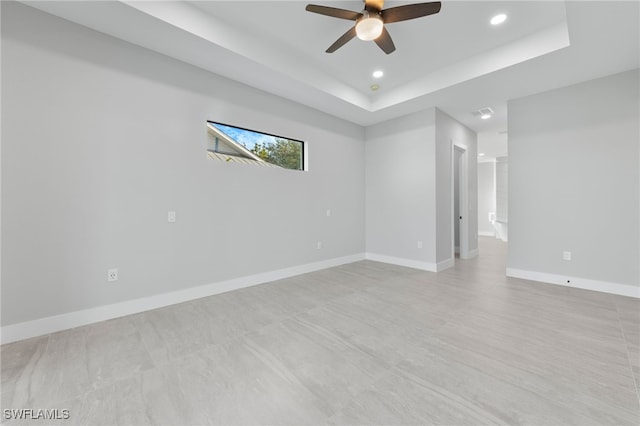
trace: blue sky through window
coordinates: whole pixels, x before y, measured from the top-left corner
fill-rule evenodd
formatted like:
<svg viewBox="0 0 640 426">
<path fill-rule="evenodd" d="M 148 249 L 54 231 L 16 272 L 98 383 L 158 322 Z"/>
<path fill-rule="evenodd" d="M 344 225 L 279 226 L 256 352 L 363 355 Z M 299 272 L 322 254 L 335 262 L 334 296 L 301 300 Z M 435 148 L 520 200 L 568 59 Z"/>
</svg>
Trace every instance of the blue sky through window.
<svg viewBox="0 0 640 426">
<path fill-rule="evenodd" d="M 268 135 L 253 131 L 247 130 L 212 122 L 212 125 L 224 133 L 232 139 L 250 150 L 254 147 L 256 143 L 265 144 L 271 144 L 275 143 L 276 139 L 274 136 Z"/>
</svg>

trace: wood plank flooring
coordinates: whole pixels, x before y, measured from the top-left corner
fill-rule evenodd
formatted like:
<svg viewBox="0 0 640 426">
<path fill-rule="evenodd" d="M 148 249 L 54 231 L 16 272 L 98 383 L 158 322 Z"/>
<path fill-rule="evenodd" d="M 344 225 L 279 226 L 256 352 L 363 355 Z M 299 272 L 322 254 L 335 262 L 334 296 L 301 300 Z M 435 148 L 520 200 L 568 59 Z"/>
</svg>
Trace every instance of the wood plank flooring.
<svg viewBox="0 0 640 426">
<path fill-rule="evenodd" d="M 113 425 L 182 424 L 317 424 L 566 425 L 640 425 L 638 386 L 640 375 L 640 300 L 504 277 L 506 248 L 503 242 L 481 237 L 480 256 L 437 274 L 369 261 L 359 262 L 135 315 L 2 346 L 2 409 L 70 409 L 70 420 L 11 421 L 7 424 Z"/>
</svg>

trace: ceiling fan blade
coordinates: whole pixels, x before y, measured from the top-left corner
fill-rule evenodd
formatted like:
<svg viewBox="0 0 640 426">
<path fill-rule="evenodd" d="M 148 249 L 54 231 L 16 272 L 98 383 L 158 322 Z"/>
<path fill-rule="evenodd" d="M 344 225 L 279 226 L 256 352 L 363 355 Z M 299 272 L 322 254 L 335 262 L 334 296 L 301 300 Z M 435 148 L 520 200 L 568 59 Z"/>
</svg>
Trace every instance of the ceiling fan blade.
<svg viewBox="0 0 640 426">
<path fill-rule="evenodd" d="M 365 8 L 368 10 L 372 10 L 381 11 L 384 5 L 384 0 L 365 0 Z"/>
<path fill-rule="evenodd" d="M 362 16 L 362 13 L 352 11 L 348 10 L 330 7 L 317 5 L 308 4 L 305 9 L 307 11 L 327 16 L 355 21 Z"/>
<path fill-rule="evenodd" d="M 326 53 L 332 53 L 334 52 L 345 44 L 356 36 L 356 31 L 355 26 L 354 26 L 333 43 L 326 51 Z"/>
<path fill-rule="evenodd" d="M 413 19 L 438 13 L 441 8 L 441 2 L 432 2 L 428 3 L 423 3 L 400 6 L 390 8 L 382 11 L 381 14 L 384 23 L 393 23 Z"/>
<path fill-rule="evenodd" d="M 392 39 L 386 28 L 383 27 L 382 33 L 379 37 L 374 40 L 377 45 L 387 54 L 393 53 L 396 49 Z"/>
</svg>

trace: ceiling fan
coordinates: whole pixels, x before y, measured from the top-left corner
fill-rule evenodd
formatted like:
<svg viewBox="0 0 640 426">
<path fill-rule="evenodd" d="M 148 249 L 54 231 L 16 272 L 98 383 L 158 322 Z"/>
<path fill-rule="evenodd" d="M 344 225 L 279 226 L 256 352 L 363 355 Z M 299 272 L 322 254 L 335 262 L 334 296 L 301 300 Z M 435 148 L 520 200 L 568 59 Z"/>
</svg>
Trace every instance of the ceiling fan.
<svg viewBox="0 0 640 426">
<path fill-rule="evenodd" d="M 438 13 L 441 7 L 441 2 L 435 2 L 412 4 L 383 9 L 384 0 L 362 0 L 365 4 L 364 9 L 360 12 L 353 11 L 331 7 L 310 4 L 305 7 L 307 11 L 337 18 L 355 21 L 355 25 L 332 44 L 325 52 L 330 53 L 334 52 L 356 36 L 362 40 L 373 40 L 387 54 L 392 53 L 396 48 L 384 24 L 388 24 L 413 19 Z"/>
</svg>

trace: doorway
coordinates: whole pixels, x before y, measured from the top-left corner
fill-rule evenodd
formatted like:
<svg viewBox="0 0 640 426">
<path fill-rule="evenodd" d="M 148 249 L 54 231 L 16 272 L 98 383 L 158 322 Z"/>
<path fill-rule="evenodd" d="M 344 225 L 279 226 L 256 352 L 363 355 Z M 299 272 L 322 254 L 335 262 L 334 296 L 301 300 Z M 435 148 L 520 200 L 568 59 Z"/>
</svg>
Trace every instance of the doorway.
<svg viewBox="0 0 640 426">
<path fill-rule="evenodd" d="M 453 214 L 451 235 L 452 243 L 452 259 L 456 258 L 457 253 L 460 259 L 469 259 L 469 226 L 468 185 L 468 150 L 465 145 L 452 141 L 452 148 L 451 157 L 452 161 L 451 168 L 452 174 L 451 178 L 452 186 L 452 210 Z"/>
</svg>

